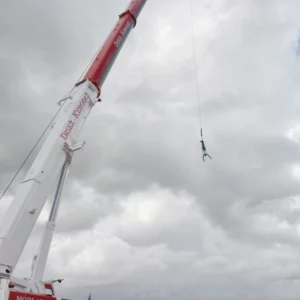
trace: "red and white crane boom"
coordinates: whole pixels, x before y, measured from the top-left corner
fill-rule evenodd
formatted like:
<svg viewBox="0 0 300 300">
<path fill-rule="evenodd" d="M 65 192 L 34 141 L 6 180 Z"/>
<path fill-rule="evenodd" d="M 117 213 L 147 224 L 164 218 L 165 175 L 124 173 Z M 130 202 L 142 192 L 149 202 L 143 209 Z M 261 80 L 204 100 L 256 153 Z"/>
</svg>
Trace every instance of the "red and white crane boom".
<svg viewBox="0 0 300 300">
<path fill-rule="evenodd" d="M 120 15 L 117 23 L 110 34 L 82 80 L 76 84 L 74 90 L 66 100 L 63 107 L 54 121 L 49 135 L 20 186 L 0 228 L 0 300 L 14 300 L 18 295 L 16 291 L 11 291 L 9 285 L 12 280 L 12 274 L 48 197 L 59 174 L 60 178 L 50 216 L 44 231 L 38 254 L 36 258 L 31 280 L 14 279 L 15 284 L 22 291 L 30 294 L 33 299 L 42 299 L 41 295 L 45 293 L 45 286 L 42 282 L 42 278 L 52 238 L 62 187 L 74 152 L 82 148 L 84 143 L 79 140 L 79 134 L 91 110 L 99 99 L 102 86 L 117 56 L 132 28 L 136 26 L 137 18 L 147 0 L 132 0 L 127 10 Z M 23 293 L 20 297 L 25 297 Z"/>
</svg>

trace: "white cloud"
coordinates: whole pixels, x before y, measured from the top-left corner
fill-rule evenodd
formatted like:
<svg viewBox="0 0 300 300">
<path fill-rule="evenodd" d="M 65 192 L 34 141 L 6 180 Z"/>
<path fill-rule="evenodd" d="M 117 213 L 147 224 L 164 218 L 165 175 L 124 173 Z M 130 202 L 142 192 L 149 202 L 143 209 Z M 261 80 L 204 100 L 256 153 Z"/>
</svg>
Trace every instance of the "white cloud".
<svg viewBox="0 0 300 300">
<path fill-rule="evenodd" d="M 183 251 L 173 251 L 167 246 L 161 243 L 144 246 L 131 245 L 128 240 L 145 236 L 158 235 L 163 231 L 172 231 L 173 225 L 183 225 L 188 219 L 199 218 L 198 214 L 193 211 L 194 200 L 185 193 L 175 194 L 167 190 L 162 190 L 156 187 L 145 191 L 135 192 L 126 199 L 120 201 L 115 213 L 104 217 L 99 217 L 97 222 L 93 227 L 74 234 L 58 234 L 53 243 L 49 264 L 50 274 L 57 278 L 62 271 L 68 279 L 67 286 L 78 286 L 78 284 L 93 285 L 105 284 L 120 281 L 142 272 L 157 272 L 166 270 L 170 264 L 183 264 L 196 258 L 196 253 Z M 78 220 L 81 210 L 72 213 L 67 222 L 71 223 Z M 89 193 L 88 188 L 84 194 L 82 188 L 82 196 L 86 199 Z M 56 265 L 62 266 L 62 270 L 57 270 Z M 91 210 L 94 208 L 88 205 Z M 85 274 L 84 279 L 81 274 Z"/>
</svg>

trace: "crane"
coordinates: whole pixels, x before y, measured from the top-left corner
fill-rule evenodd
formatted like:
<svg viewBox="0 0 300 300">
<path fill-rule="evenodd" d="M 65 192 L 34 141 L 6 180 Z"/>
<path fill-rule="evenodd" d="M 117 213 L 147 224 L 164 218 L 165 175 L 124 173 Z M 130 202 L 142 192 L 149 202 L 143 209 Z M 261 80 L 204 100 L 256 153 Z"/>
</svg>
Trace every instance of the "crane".
<svg viewBox="0 0 300 300">
<path fill-rule="evenodd" d="M 56 298 L 53 285 L 55 281 L 43 282 L 43 276 L 55 226 L 62 191 L 74 153 L 83 147 L 84 143 L 80 138 L 80 132 L 88 117 L 91 110 L 100 99 L 101 89 L 108 74 L 132 29 L 136 26 L 138 17 L 147 0 L 131 0 L 127 9 L 119 15 L 119 19 L 82 79 L 76 83 L 72 92 L 64 101 L 63 107 L 51 125 L 51 131 L 18 189 L 14 198 L 0 227 L 0 300 L 43 300 Z M 55 184 L 57 178 L 59 178 L 50 214 L 42 235 L 38 251 L 33 260 L 31 278 L 27 279 L 15 278 L 13 273 L 28 240 L 47 199 Z"/>
</svg>

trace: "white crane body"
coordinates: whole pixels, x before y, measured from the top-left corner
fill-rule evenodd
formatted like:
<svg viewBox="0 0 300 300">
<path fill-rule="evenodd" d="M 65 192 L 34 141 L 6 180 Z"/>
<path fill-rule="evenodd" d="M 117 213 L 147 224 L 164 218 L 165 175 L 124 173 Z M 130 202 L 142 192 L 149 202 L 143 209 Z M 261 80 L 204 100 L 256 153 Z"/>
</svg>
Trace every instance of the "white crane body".
<svg viewBox="0 0 300 300">
<path fill-rule="evenodd" d="M 78 140 L 80 131 L 92 108 L 97 101 L 98 89 L 88 80 L 76 87 L 70 98 L 66 99 L 64 106 L 57 117 L 49 135 L 43 146 L 27 174 L 25 178 L 21 183 L 16 195 L 2 223 L 0 231 L 0 277 L 0 286 L 2 280 L 9 278 L 15 267 L 27 242 L 52 188 L 63 166 L 70 158 L 73 152 L 81 148 L 84 144 Z M 51 242 L 55 221 L 49 221 L 44 232 L 45 240 L 48 244 L 45 248 L 48 252 Z M 41 251 L 41 255 L 46 255 L 45 251 Z M 41 269 L 40 274 L 44 272 Z"/>
<path fill-rule="evenodd" d="M 54 294 L 52 283 L 46 283 L 42 280 L 55 226 L 56 219 L 63 187 L 74 152 L 82 148 L 84 144 L 79 138 L 80 132 L 93 106 L 100 100 L 101 88 L 108 74 L 132 28 L 136 25 L 138 16 L 147 0 L 131 0 L 127 10 L 120 15 L 117 23 L 81 81 L 77 83 L 69 96 L 65 99 L 61 109 L 51 125 L 51 130 L 47 138 L 20 186 L 9 209 L 0 226 L 0 300 L 49 300 L 49 294 L 46 290 L 50 290 L 51 299 L 58 299 Z M 40 214 L 53 187 L 59 177 L 58 184 L 50 215 L 43 232 L 38 252 L 33 261 L 31 279 L 17 279 L 13 273 Z"/>
</svg>

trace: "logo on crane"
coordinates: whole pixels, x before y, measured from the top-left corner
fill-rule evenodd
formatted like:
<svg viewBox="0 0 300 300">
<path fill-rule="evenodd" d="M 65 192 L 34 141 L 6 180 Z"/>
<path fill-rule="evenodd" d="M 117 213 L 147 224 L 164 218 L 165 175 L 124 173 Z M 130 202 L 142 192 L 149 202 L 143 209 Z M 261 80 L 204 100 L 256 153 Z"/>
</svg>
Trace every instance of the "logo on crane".
<svg viewBox="0 0 300 300">
<path fill-rule="evenodd" d="M 18 296 L 15 298 L 18 300 L 43 300 L 41 299 L 40 299 L 32 297 Z"/>
<path fill-rule="evenodd" d="M 70 120 L 69 122 L 68 120 L 68 124 L 64 131 L 60 136 L 65 140 L 67 140 L 68 137 L 72 130 L 75 125 L 75 122 L 74 122 Z"/>
<path fill-rule="evenodd" d="M 77 120 L 80 115 L 88 99 L 90 99 L 90 98 L 86 92 L 79 104 L 75 110 L 74 110 L 72 115 L 73 115 Z"/>
<path fill-rule="evenodd" d="M 85 93 L 80 102 L 74 111 L 73 110 L 72 116 L 75 117 L 75 121 L 69 120 L 67 125 L 65 129 L 61 135 L 59 136 L 65 140 L 67 140 L 68 137 L 74 128 L 76 119 L 78 119 L 82 112 L 88 100 L 92 101 L 87 93 Z"/>
<path fill-rule="evenodd" d="M 128 30 L 130 26 L 130 22 L 128 21 L 127 21 L 123 28 L 120 32 L 121 32 L 121 35 L 118 35 L 117 39 L 114 41 L 114 45 L 117 47 L 119 46 L 123 39 L 123 38 Z"/>
</svg>

